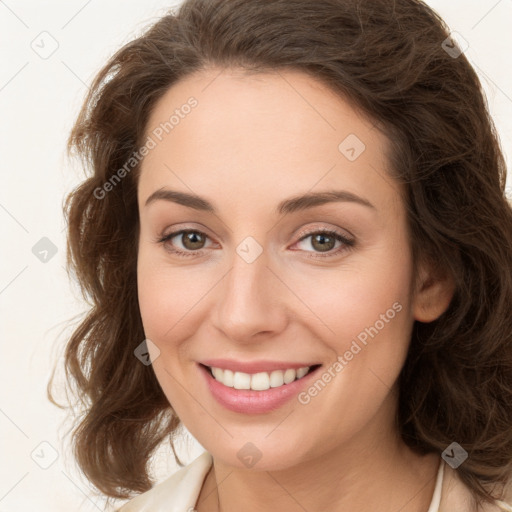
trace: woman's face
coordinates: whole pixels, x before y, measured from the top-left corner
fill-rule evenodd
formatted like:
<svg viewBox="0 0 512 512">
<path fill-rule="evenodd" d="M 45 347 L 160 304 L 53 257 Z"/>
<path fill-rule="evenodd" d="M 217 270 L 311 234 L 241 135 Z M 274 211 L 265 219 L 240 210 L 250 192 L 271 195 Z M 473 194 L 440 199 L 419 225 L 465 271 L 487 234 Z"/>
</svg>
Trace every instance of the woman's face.
<svg viewBox="0 0 512 512">
<path fill-rule="evenodd" d="M 405 360 L 413 323 L 419 312 L 414 292 L 411 254 L 400 188 L 388 175 L 387 139 L 374 125 L 315 80 L 295 71 L 247 76 L 238 71 L 212 70 L 194 75 L 173 86 L 155 106 L 147 126 L 147 154 L 142 165 L 138 191 L 140 230 L 138 261 L 138 293 L 143 324 L 158 381 L 180 419 L 197 440 L 217 458 L 232 466 L 249 467 L 255 459 L 259 469 L 283 469 L 336 449 L 355 448 L 362 441 L 368 450 L 393 436 L 397 378 Z M 314 371 L 300 378 L 293 369 L 313 366 Z M 206 365 L 229 371 L 214 370 L 221 381 L 214 380 Z"/>
</svg>

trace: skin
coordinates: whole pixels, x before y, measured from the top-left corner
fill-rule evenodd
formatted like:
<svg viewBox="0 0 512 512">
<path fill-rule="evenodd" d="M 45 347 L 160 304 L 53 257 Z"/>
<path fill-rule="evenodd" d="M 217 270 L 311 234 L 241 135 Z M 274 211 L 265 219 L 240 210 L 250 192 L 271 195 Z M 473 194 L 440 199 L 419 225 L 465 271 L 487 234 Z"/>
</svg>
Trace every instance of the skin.
<svg viewBox="0 0 512 512">
<path fill-rule="evenodd" d="M 138 187 L 140 230 L 138 262 L 138 294 L 145 334 L 161 351 L 152 350 L 153 369 L 168 400 L 189 431 L 213 457 L 214 463 L 206 478 L 195 508 L 200 512 L 221 510 L 225 512 L 273 510 L 294 511 L 364 510 L 426 512 L 432 497 L 440 457 L 436 454 L 420 456 L 410 451 L 399 438 L 394 420 L 398 399 L 396 381 L 406 357 L 414 320 L 431 322 L 447 308 L 454 289 L 452 283 L 421 264 L 414 268 L 400 187 L 389 175 L 387 136 L 353 107 L 316 80 L 297 71 L 248 75 L 238 69 L 208 69 L 192 75 L 171 87 L 155 106 L 147 125 L 147 135 L 193 95 L 199 103 L 147 155 L 142 164 Z M 325 369 L 348 350 L 357 335 L 373 324 L 397 301 L 403 308 L 308 404 L 293 399 L 272 413 L 249 415 L 226 410 L 212 398 L 196 362 L 217 356 L 242 360 L 262 359 L 322 363 Z M 332 202 L 282 216 L 274 211 L 280 201 L 300 194 L 330 190 L 346 190 L 373 204 L 373 208 L 349 201 Z M 215 214 L 160 199 L 144 205 L 152 192 L 163 188 L 198 194 L 215 205 Z M 329 244 L 326 258 L 314 236 L 301 239 L 304 230 L 336 230 L 355 241 L 352 247 L 339 242 Z M 352 162 L 337 147 L 350 134 L 355 134 L 367 148 Z M 249 235 L 256 240 L 263 252 L 250 264 L 236 253 L 237 246 Z M 236 455 L 247 442 L 252 442 L 263 455 L 253 468 L 247 468 Z M 194 245 L 180 235 L 165 243 L 157 241 L 165 235 L 186 227 L 207 235 Z M 186 257 L 171 253 L 171 247 L 194 254 Z"/>
</svg>

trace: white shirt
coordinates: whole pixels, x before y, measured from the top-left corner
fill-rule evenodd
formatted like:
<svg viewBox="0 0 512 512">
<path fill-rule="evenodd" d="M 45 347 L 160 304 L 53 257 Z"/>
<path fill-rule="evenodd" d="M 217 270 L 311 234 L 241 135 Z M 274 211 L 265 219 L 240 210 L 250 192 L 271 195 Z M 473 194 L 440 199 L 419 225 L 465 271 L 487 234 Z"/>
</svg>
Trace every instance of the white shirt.
<svg viewBox="0 0 512 512">
<path fill-rule="evenodd" d="M 134 498 L 120 508 L 117 512 L 195 512 L 195 506 L 204 481 L 213 461 L 211 454 L 205 451 L 188 465 L 182 468 L 148 491 Z M 512 512 L 512 506 L 498 500 L 495 505 L 487 505 L 477 510 L 471 507 L 471 497 L 469 489 L 465 486 L 459 478 L 456 471 L 440 459 L 435 488 L 430 505 L 427 512 Z"/>
</svg>

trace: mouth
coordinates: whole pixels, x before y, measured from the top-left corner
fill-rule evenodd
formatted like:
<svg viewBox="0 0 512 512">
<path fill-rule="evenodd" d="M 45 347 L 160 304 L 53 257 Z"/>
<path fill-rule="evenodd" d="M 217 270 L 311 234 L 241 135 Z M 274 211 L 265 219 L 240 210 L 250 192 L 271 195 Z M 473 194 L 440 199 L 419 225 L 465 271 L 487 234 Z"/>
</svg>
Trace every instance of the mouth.
<svg viewBox="0 0 512 512">
<path fill-rule="evenodd" d="M 275 411 L 296 396 L 315 379 L 321 364 L 313 364 L 309 366 L 299 366 L 295 368 L 285 368 L 268 371 L 259 371 L 255 373 L 246 373 L 216 366 L 209 366 L 198 362 L 199 370 L 205 380 L 210 394 L 218 404 L 231 411 L 243 414 L 256 414 L 269 413 Z"/>
<path fill-rule="evenodd" d="M 310 366 L 305 366 L 297 368 L 287 368 L 270 371 L 266 371 L 251 373 L 247 373 L 213 366 L 209 366 L 199 363 L 216 381 L 225 386 L 239 390 L 265 391 L 271 388 L 278 388 L 290 384 L 307 376 L 321 366 L 321 364 L 314 364 Z"/>
</svg>

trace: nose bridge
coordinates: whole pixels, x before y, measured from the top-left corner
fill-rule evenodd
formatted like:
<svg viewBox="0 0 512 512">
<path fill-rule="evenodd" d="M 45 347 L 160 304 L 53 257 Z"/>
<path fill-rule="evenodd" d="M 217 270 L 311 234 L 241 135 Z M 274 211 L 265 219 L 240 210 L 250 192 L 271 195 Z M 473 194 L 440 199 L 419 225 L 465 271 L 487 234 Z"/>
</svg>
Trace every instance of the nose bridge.
<svg viewBox="0 0 512 512">
<path fill-rule="evenodd" d="M 269 261 L 266 250 L 253 238 L 248 236 L 236 247 L 232 257 L 230 270 L 223 280 L 221 286 L 221 293 L 217 304 L 216 327 L 223 331 L 227 337 L 240 341 L 249 340 L 254 335 L 261 332 L 275 331 L 281 328 L 284 320 L 284 313 L 277 305 L 277 298 L 275 277 L 268 267 Z"/>
</svg>

